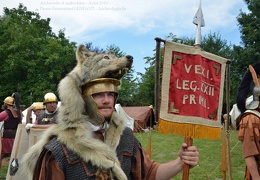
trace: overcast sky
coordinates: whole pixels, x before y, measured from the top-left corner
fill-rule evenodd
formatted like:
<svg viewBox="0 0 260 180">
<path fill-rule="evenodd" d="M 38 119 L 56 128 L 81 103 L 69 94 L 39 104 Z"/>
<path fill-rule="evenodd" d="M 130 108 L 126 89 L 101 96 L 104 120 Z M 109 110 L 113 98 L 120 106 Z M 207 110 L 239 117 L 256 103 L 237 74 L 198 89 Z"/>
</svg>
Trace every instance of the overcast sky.
<svg viewBox="0 0 260 180">
<path fill-rule="evenodd" d="M 91 41 L 93 45 L 105 49 L 109 45 L 113 44 L 119 47 L 124 53 L 134 56 L 134 68 L 136 72 L 145 72 L 144 68 L 146 67 L 144 57 L 149 56 L 153 56 L 156 43 L 154 37 L 165 39 L 170 32 L 178 37 L 184 37 L 195 38 L 196 34 L 196 26 L 192 22 L 200 3 L 200 0 L 107 0 L 18 0 L 1 0 L 0 7 L 2 16 L 4 7 L 13 8 L 17 8 L 20 2 L 30 11 L 38 12 L 43 19 L 51 18 L 50 25 L 56 34 L 60 29 L 65 29 L 66 37 L 78 44 L 83 44 Z M 202 36 L 210 33 L 219 33 L 222 38 L 233 44 L 239 44 L 240 40 L 240 34 L 236 18 L 241 10 L 246 12 L 247 8 L 243 0 L 202 0 L 201 5 L 206 27 L 201 27 L 201 32 Z"/>
</svg>

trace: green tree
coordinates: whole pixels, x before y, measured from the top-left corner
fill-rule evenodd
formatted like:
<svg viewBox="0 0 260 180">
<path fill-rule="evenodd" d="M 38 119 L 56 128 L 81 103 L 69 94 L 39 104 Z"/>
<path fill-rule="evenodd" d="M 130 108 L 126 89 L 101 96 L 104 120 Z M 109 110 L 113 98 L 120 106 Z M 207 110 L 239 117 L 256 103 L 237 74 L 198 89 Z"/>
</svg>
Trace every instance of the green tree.
<svg viewBox="0 0 260 180">
<path fill-rule="evenodd" d="M 0 70 L 1 77 L 0 86 L 0 99 L 3 99 L 16 91 L 20 93 L 21 100 L 21 104 L 30 105 L 31 101 L 42 101 L 45 93 L 51 91 L 57 94 L 57 86 L 59 82 L 74 66 L 76 61 L 75 62 L 74 52 L 76 47 L 74 42 L 69 42 L 69 40 L 65 38 L 64 30 L 60 30 L 56 36 L 49 24 L 51 19 L 42 19 L 38 13 L 27 11 L 27 8 L 21 4 L 19 4 L 18 8 L 9 9 L 5 7 L 3 16 L 0 16 L 0 61 L 1 59 Z"/>
<path fill-rule="evenodd" d="M 118 103 L 122 106 L 136 106 L 136 99 L 134 99 L 134 97 L 136 90 L 137 86 L 136 85 L 136 79 L 134 77 L 134 72 L 135 72 L 133 68 L 126 74 L 125 74 L 121 81 L 121 85 L 119 89 L 119 94 L 117 102 Z"/>
<path fill-rule="evenodd" d="M 255 62 L 259 61 L 260 53 L 260 14 L 259 10 L 260 6 L 260 0 L 244 0 L 248 7 L 249 12 L 244 12 L 240 11 L 240 13 L 237 18 L 241 35 L 242 44 L 244 47 L 244 52 L 239 54 L 242 56 L 243 60 L 241 60 L 237 59 L 237 63 L 239 62 L 242 69 L 242 65 L 244 67 L 244 71 L 248 66 L 248 64 L 252 64 Z"/>
<path fill-rule="evenodd" d="M 234 58 L 231 64 L 231 68 L 232 72 L 231 77 L 232 85 L 231 90 L 236 96 L 237 90 L 237 88 L 239 85 L 243 76 L 247 69 L 250 64 L 253 64 L 260 61 L 260 14 L 259 10 L 260 6 L 260 0 L 245 0 L 243 1 L 247 4 L 248 10 L 249 11 L 243 12 L 240 10 L 239 16 L 238 14 L 237 19 L 241 35 L 241 41 L 242 39 L 241 45 L 233 47 L 234 51 Z"/>
</svg>

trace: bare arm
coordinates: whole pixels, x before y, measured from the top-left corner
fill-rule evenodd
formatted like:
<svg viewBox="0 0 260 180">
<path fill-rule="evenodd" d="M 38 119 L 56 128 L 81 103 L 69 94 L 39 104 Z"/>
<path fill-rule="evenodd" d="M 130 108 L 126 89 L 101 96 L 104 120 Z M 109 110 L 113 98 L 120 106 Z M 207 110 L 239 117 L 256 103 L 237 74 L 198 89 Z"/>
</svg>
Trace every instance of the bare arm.
<svg viewBox="0 0 260 180">
<path fill-rule="evenodd" d="M 168 180 L 175 176 L 184 169 L 183 168 L 184 162 L 192 167 L 196 166 L 198 164 L 199 154 L 197 151 L 197 148 L 194 146 L 187 147 L 187 143 L 183 143 L 179 153 L 179 157 L 176 159 L 167 163 L 160 164 L 157 171 L 156 176 L 156 180 Z"/>
</svg>

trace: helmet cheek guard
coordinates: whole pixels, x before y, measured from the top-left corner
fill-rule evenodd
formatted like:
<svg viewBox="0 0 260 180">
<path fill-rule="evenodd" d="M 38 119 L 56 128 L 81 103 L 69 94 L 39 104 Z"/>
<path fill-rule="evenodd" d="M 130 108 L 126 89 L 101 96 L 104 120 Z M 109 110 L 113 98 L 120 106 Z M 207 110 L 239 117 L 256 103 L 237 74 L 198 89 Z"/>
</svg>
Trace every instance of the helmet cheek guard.
<svg viewBox="0 0 260 180">
<path fill-rule="evenodd" d="M 85 109 L 85 113 L 89 116 L 90 120 L 90 121 L 93 125 L 98 126 L 104 123 L 105 119 L 103 115 L 98 112 L 97 104 L 96 102 L 90 94 L 89 96 L 85 96 L 84 98 L 86 105 Z"/>
</svg>

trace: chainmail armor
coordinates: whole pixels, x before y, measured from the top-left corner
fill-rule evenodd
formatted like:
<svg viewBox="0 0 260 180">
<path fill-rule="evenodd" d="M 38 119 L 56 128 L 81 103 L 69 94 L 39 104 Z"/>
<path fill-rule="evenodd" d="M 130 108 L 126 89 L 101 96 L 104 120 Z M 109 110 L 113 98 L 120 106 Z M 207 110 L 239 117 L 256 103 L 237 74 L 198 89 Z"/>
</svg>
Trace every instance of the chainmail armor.
<svg viewBox="0 0 260 180">
<path fill-rule="evenodd" d="M 64 145 L 59 142 L 55 136 L 44 146 L 47 150 L 51 151 L 61 170 L 64 172 L 66 179 L 89 180 L 95 180 L 96 178 L 95 174 L 98 168 L 94 166 L 89 162 L 87 163 L 82 161 L 77 154 L 74 153 Z M 142 147 L 139 142 L 134 135 L 130 128 L 126 127 L 122 135 L 121 136 L 119 144 L 116 150 L 117 152 L 117 156 L 120 162 L 121 166 L 127 177 L 130 180 L 132 179 L 131 172 L 132 163 L 134 163 L 137 155 L 138 149 Z"/>
</svg>

